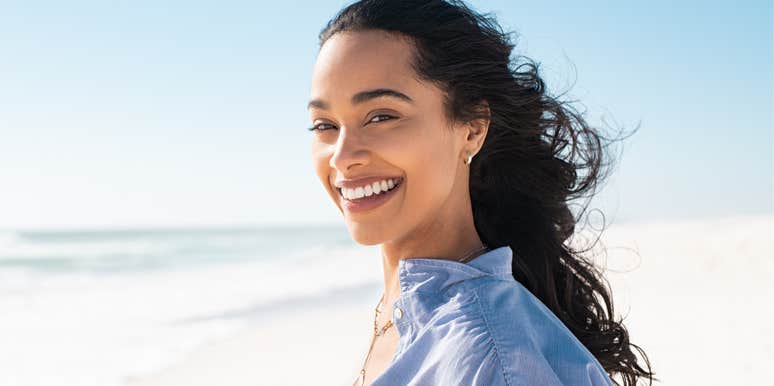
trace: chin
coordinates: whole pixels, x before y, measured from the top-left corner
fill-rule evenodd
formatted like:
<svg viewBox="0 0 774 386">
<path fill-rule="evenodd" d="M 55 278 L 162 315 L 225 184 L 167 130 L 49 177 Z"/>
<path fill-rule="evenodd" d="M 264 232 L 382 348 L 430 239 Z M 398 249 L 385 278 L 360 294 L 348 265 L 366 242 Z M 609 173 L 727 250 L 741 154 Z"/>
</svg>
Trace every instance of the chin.
<svg viewBox="0 0 774 386">
<path fill-rule="evenodd" d="M 366 246 L 378 245 L 385 242 L 386 236 L 385 232 L 377 226 L 370 226 L 358 223 L 353 223 L 347 220 L 346 225 L 353 240 L 359 244 Z"/>
</svg>

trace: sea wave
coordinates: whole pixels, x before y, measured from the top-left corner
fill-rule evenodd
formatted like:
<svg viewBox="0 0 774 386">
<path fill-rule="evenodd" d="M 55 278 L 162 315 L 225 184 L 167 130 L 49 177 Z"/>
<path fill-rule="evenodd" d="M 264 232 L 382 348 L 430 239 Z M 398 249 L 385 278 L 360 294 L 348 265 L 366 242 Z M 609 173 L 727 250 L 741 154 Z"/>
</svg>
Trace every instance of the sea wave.
<svg viewBox="0 0 774 386">
<path fill-rule="evenodd" d="M 102 272 L 164 269 L 203 264 L 219 264 L 227 262 L 239 262 L 269 259 L 294 249 L 303 248 L 313 248 L 317 245 L 346 245 L 350 240 L 339 228 L 301 228 L 297 229 L 208 229 L 194 230 L 186 229 L 152 230 L 23 232 L 0 232 L 0 267 L 19 267 L 43 271 L 98 271 Z"/>
</svg>

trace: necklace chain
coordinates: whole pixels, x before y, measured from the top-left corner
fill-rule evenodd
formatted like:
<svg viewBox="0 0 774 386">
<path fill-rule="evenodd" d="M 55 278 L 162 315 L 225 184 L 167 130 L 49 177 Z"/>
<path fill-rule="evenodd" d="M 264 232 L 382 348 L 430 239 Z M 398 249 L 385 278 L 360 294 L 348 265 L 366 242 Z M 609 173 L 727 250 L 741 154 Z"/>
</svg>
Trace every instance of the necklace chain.
<svg viewBox="0 0 774 386">
<path fill-rule="evenodd" d="M 473 250 L 456 261 L 464 263 L 477 256 L 481 253 L 478 252 L 484 251 L 487 247 L 487 244 L 482 244 L 482 246 L 478 248 Z"/>
<path fill-rule="evenodd" d="M 380 331 L 377 320 L 380 313 L 381 313 L 385 294 L 383 293 L 379 302 L 375 308 L 374 327 L 374 333 L 371 339 L 371 343 L 363 365 L 361 369 L 359 378 L 361 386 L 365 384 L 365 369 L 371 354 L 376 337 L 383 336 L 388 329 L 394 325 L 391 319 L 387 321 Z M 488 248 L 486 244 L 482 244 L 482 246 L 471 251 L 456 260 L 458 262 L 464 263 L 481 254 L 481 252 Z"/>
</svg>

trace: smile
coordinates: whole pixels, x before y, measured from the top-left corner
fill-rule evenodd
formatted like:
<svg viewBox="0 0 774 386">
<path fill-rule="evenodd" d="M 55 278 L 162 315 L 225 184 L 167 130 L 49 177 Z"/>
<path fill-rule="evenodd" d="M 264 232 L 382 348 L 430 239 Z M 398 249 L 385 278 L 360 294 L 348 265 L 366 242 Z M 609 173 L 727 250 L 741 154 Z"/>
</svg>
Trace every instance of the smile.
<svg viewBox="0 0 774 386">
<path fill-rule="evenodd" d="M 353 188 L 341 188 L 337 189 L 342 197 L 342 206 L 351 212 L 358 212 L 373 209 L 387 202 L 403 184 L 404 178 L 394 178 L 392 179 L 385 179 Z"/>
<path fill-rule="evenodd" d="M 402 182 L 402 178 L 390 179 L 386 179 L 361 186 L 353 188 L 349 188 L 343 187 L 338 189 L 341 196 L 348 200 L 353 201 L 376 195 L 384 194 L 396 188 Z"/>
</svg>

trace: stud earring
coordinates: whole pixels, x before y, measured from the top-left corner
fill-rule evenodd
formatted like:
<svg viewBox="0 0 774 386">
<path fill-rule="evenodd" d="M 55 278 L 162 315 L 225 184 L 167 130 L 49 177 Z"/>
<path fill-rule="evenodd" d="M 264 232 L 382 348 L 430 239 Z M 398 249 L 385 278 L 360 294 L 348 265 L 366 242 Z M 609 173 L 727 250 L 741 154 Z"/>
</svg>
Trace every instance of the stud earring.
<svg viewBox="0 0 774 386">
<path fill-rule="evenodd" d="M 470 165 L 472 161 L 472 157 L 473 157 L 470 151 L 467 151 L 467 154 L 468 156 L 466 161 L 463 161 L 465 164 Z"/>
</svg>

